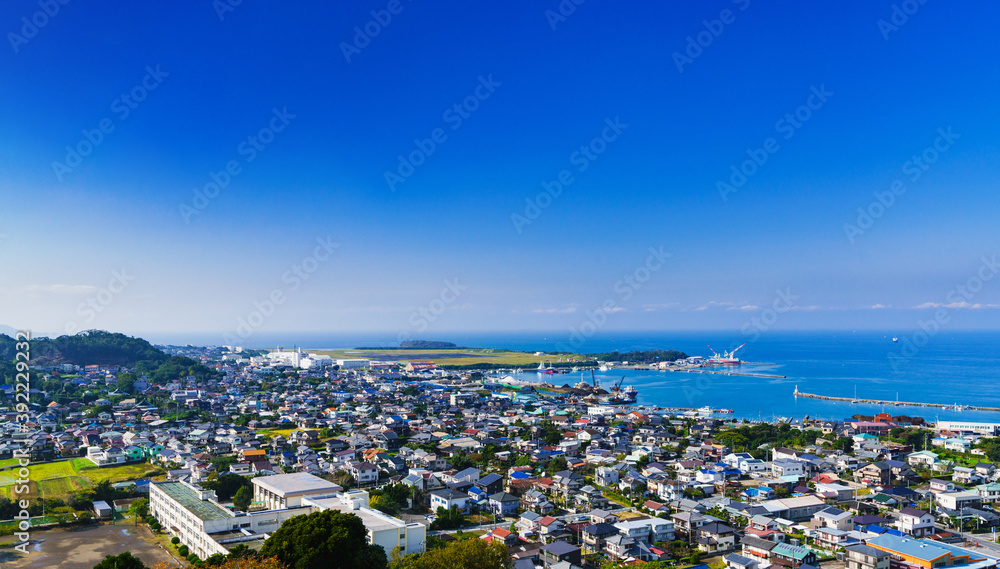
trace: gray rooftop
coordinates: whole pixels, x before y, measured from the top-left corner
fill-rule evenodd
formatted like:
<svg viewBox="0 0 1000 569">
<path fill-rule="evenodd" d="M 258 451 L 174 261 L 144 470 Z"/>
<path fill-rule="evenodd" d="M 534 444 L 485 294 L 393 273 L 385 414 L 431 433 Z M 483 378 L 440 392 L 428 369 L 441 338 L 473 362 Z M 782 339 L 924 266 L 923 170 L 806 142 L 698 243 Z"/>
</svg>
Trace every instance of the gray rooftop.
<svg viewBox="0 0 1000 569">
<path fill-rule="evenodd" d="M 301 473 L 285 474 L 254 478 L 251 482 L 280 496 L 288 496 L 321 493 L 333 493 L 341 491 L 343 487 L 308 473 L 300 472 Z"/>
<path fill-rule="evenodd" d="M 225 520 L 233 517 L 231 513 L 211 502 L 199 499 L 198 494 L 187 486 L 179 482 L 161 482 L 154 485 L 194 515 L 203 521 Z"/>
</svg>

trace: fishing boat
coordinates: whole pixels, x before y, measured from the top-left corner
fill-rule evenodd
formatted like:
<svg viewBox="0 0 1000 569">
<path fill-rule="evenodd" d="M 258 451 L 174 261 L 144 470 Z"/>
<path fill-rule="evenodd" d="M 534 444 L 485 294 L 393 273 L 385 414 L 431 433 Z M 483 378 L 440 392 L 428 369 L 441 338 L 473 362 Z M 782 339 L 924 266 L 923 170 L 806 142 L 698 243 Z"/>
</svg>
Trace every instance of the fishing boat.
<svg viewBox="0 0 1000 569">
<path fill-rule="evenodd" d="M 555 368 L 551 367 L 551 365 L 544 363 L 540 363 L 537 369 L 537 373 L 548 374 L 555 374 Z"/>
</svg>

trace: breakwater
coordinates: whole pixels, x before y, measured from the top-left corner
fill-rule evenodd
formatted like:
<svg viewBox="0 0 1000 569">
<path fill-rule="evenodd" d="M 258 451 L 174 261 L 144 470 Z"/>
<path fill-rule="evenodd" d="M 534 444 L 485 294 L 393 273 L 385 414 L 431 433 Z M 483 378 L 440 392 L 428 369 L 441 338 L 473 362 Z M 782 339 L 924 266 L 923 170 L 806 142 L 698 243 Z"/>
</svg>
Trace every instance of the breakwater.
<svg viewBox="0 0 1000 569">
<path fill-rule="evenodd" d="M 970 405 L 962 405 L 935 403 L 884 400 L 861 398 L 826 396 L 798 391 L 797 386 L 794 392 L 794 396 L 814 399 L 874 405 L 907 406 L 947 409 L 1000 412 L 1000 407 L 993 407 Z"/>
<path fill-rule="evenodd" d="M 678 372 L 699 373 L 712 374 L 729 375 L 768 378 L 779 378 L 783 379 L 787 376 L 768 374 L 731 371 L 718 371 L 702 369 L 668 369 L 664 371 Z"/>
</svg>

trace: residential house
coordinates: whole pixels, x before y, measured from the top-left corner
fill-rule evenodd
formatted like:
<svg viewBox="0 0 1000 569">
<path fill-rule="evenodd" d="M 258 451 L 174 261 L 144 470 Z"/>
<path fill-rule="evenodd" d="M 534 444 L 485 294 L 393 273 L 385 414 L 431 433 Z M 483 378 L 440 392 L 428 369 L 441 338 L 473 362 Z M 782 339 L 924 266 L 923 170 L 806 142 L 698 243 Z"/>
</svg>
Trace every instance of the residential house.
<svg viewBox="0 0 1000 569">
<path fill-rule="evenodd" d="M 506 516 L 511 516 L 516 514 L 519 506 L 519 500 L 516 496 L 502 491 L 497 493 L 490 495 L 488 499 L 490 509 L 495 515 Z"/>
<path fill-rule="evenodd" d="M 889 569 L 890 566 L 891 556 L 889 552 L 866 545 L 857 544 L 845 547 L 847 569 Z"/>
<path fill-rule="evenodd" d="M 896 524 L 898 530 L 908 535 L 915 537 L 921 537 L 935 533 L 934 516 L 925 511 L 910 507 L 907 507 L 900 510 Z"/>
<path fill-rule="evenodd" d="M 771 555 L 771 551 L 777 546 L 777 542 L 766 539 L 759 538 L 751 535 L 747 535 L 741 539 L 742 555 L 749 558 L 764 563 L 770 563 Z"/>
<path fill-rule="evenodd" d="M 873 462 L 862 467 L 855 472 L 856 479 L 869 484 L 878 485 L 887 485 L 891 483 L 892 479 L 892 467 L 883 461 Z"/>
<path fill-rule="evenodd" d="M 581 549 L 564 541 L 556 541 L 541 547 L 541 553 L 542 561 L 546 567 L 551 569 L 560 563 L 567 563 L 578 566 L 582 565 L 581 556 Z"/>
<path fill-rule="evenodd" d="M 847 530 L 851 529 L 853 525 L 852 521 L 853 515 L 851 512 L 846 512 L 832 507 L 828 507 L 814 514 L 812 519 L 814 523 L 815 528 L 823 527 L 841 530 Z"/>
<path fill-rule="evenodd" d="M 996 482 L 992 482 L 984 484 L 976 486 L 976 490 L 979 494 L 983 503 L 993 503 L 1000 499 L 1000 483 Z"/>
<path fill-rule="evenodd" d="M 348 464 L 346 470 L 355 480 L 359 486 L 372 485 L 377 484 L 379 479 L 379 469 L 374 465 L 367 462 L 353 461 Z"/>
<path fill-rule="evenodd" d="M 470 498 L 468 494 L 464 494 L 448 488 L 432 491 L 430 497 L 430 505 L 432 511 L 437 511 L 438 508 L 443 508 L 449 510 L 453 507 L 464 513 L 468 513 L 469 503 Z"/>
<path fill-rule="evenodd" d="M 619 529 L 613 525 L 608 523 L 596 523 L 585 527 L 581 532 L 581 537 L 583 544 L 583 549 L 586 554 L 598 553 L 604 550 L 607 538 L 619 534 Z"/>
<path fill-rule="evenodd" d="M 708 553 L 713 553 L 729 551 L 735 547 L 735 529 L 723 523 L 713 522 L 701 525 L 696 531 L 697 537 L 695 541 L 699 550 Z"/>
</svg>

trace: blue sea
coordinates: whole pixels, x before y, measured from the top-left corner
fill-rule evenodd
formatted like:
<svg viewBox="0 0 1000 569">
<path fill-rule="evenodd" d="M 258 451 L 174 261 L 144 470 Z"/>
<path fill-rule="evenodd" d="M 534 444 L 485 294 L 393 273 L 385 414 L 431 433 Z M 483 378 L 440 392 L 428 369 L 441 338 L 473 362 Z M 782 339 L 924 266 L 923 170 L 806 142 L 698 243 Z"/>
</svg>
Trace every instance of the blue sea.
<svg viewBox="0 0 1000 569">
<path fill-rule="evenodd" d="M 900 332 L 842 331 L 798 332 L 767 332 L 736 354 L 748 362 L 767 362 L 772 365 L 741 365 L 739 371 L 787 376 L 781 379 L 712 374 L 623 370 L 596 374 L 604 387 L 621 379 L 639 389 L 639 404 L 678 407 L 711 407 L 730 409 L 740 418 L 804 417 L 842 420 L 856 414 L 869 415 L 883 411 L 896 415 L 923 416 L 926 420 L 947 419 L 1000 422 L 1000 413 L 889 405 L 879 406 L 796 398 L 794 390 L 832 396 L 861 398 L 1000 407 L 1000 332 L 986 331 L 940 332 L 930 337 Z M 691 355 L 710 356 L 709 344 L 718 350 L 731 349 L 748 340 L 733 332 L 637 332 L 596 335 L 574 348 L 585 353 L 654 349 L 676 349 Z M 563 350 L 570 342 L 566 332 L 501 333 L 446 333 L 431 337 L 465 346 L 547 351 Z M 253 347 L 300 346 L 307 348 L 349 348 L 361 346 L 395 346 L 393 334 L 366 334 L 344 335 L 291 334 L 273 337 L 255 336 Z M 589 373 L 554 376 L 556 381 L 572 383 L 591 378 Z M 196 335 L 182 342 L 198 344 Z M 217 335 L 205 343 L 218 344 Z M 899 344 L 892 341 L 893 335 L 899 335 Z"/>
</svg>

